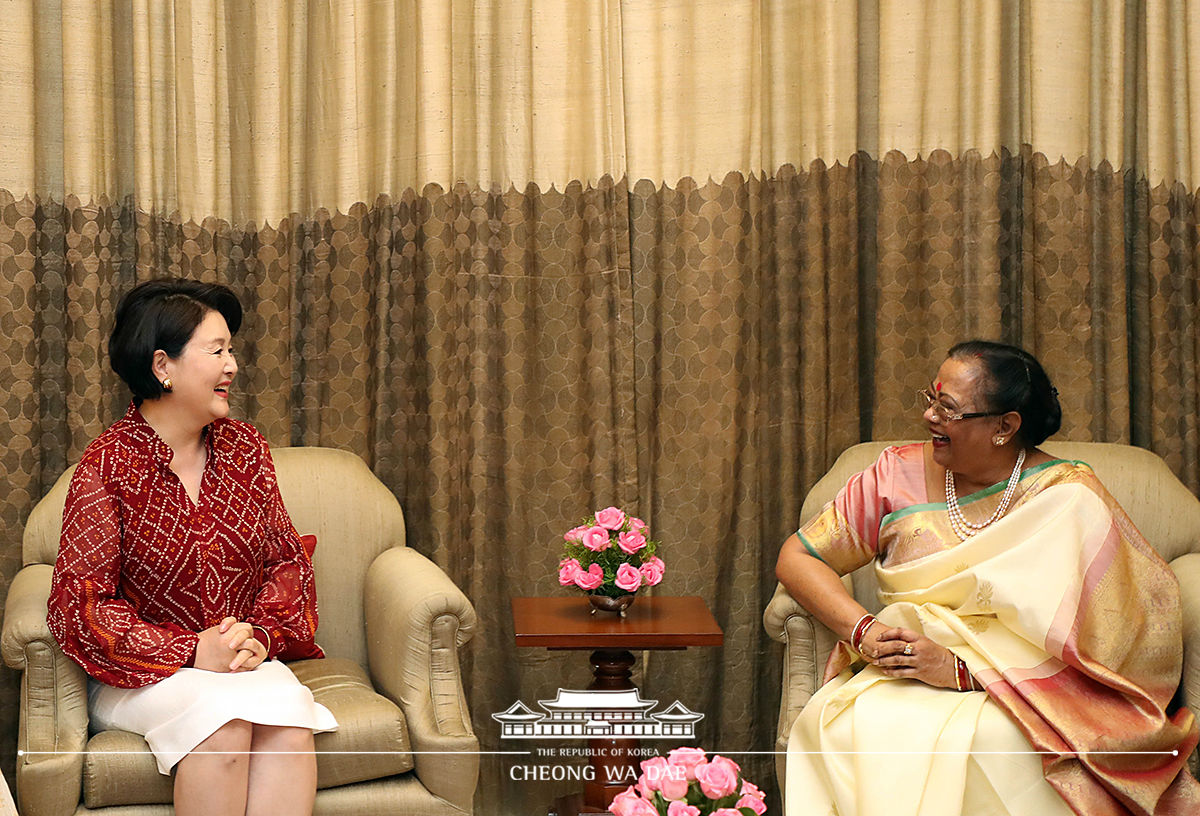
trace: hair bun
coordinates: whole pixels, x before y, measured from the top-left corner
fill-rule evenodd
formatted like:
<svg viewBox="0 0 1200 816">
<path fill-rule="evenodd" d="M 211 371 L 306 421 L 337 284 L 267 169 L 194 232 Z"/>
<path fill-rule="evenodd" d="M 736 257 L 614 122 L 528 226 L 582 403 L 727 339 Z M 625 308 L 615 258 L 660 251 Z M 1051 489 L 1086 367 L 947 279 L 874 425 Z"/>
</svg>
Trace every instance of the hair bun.
<svg viewBox="0 0 1200 816">
<path fill-rule="evenodd" d="M 985 397 L 990 411 L 999 412 L 1016 411 L 1021 417 L 1021 427 L 1017 435 L 1020 441 L 1028 447 L 1037 446 L 1061 428 L 1062 412 L 1057 390 L 1053 386 L 1040 362 L 1031 354 L 1016 346 L 984 340 L 972 340 L 954 345 L 947 357 L 958 359 L 977 359 L 985 370 Z"/>
</svg>

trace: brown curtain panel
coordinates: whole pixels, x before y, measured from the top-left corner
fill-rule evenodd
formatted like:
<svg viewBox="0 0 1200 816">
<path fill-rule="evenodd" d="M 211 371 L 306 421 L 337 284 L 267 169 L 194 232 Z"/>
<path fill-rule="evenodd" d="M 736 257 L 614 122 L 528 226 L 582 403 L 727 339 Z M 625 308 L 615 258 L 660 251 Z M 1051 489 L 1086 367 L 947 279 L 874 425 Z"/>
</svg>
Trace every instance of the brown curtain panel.
<svg viewBox="0 0 1200 816">
<path fill-rule="evenodd" d="M 1200 28 L 1182 1 L 1008 0 L 883 4 L 870 0 L 657 2 L 513 0 L 284 2 L 8 0 L 0 43 L 0 367 L 6 386 L 0 401 L 0 596 L 21 564 L 21 530 L 32 506 L 128 400 L 104 352 L 117 298 L 142 279 L 177 274 L 228 283 L 246 306 L 234 413 L 255 423 L 274 445 L 333 445 L 360 454 L 403 503 L 411 545 L 439 563 L 476 604 L 481 627 L 462 657 L 475 727 L 485 750 L 509 750 L 490 714 L 589 682 L 584 656 L 513 647 L 509 598 L 554 593 L 562 533 L 594 509 L 616 503 L 650 522 L 668 569 L 659 593 L 702 595 L 726 632 L 724 648 L 641 654 L 635 676 L 646 697 L 704 712 L 696 745 L 731 755 L 758 786 L 775 791 L 772 750 L 781 656 L 760 627 L 779 544 L 795 528 L 803 496 L 843 448 L 863 439 L 920 436 L 914 394 L 954 342 L 974 335 L 1017 342 L 1040 356 L 1063 396 L 1066 438 L 1130 442 L 1158 451 L 1193 490 L 1200 490 L 1200 333 L 1197 329 L 1200 119 Z M 576 785 L 513 780 L 508 757 L 485 756 L 477 801 L 479 814 L 533 812 Z M 0 762 L 10 775 L 15 748 L 18 677 L 0 671 Z"/>
</svg>

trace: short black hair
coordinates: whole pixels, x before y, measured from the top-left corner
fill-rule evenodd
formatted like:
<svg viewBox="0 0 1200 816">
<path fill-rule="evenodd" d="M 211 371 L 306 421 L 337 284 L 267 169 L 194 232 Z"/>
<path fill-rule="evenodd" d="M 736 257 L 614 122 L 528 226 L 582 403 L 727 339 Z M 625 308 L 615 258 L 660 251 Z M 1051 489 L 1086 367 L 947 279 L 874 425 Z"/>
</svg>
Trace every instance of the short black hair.
<svg viewBox="0 0 1200 816">
<path fill-rule="evenodd" d="M 178 357 L 198 326 L 209 312 L 214 311 L 223 315 L 231 334 L 236 334 L 242 322 L 242 307 L 233 291 L 224 285 L 177 278 L 162 278 L 144 282 L 136 286 L 123 297 L 116 310 L 114 327 L 109 339 L 109 354 L 111 367 L 129 386 L 138 405 L 145 399 L 156 399 L 165 392 L 152 371 L 153 354 L 160 348 L 173 360 Z"/>
<path fill-rule="evenodd" d="M 1037 446 L 1060 429 L 1062 418 L 1057 389 L 1053 387 L 1043 367 L 1033 355 L 1016 346 L 983 340 L 972 340 L 954 345 L 947 357 L 960 360 L 979 359 L 985 372 L 984 397 L 989 411 L 998 412 L 1014 411 L 1020 414 L 1022 422 L 1016 437 L 1027 447 Z"/>
</svg>

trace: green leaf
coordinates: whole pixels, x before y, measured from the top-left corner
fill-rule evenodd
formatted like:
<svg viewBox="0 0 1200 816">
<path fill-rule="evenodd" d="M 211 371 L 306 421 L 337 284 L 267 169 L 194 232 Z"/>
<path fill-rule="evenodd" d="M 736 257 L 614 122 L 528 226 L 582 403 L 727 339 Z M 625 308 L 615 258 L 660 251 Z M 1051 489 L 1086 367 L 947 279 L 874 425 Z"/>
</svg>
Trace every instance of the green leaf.
<svg viewBox="0 0 1200 816">
<path fill-rule="evenodd" d="M 713 802 L 713 808 L 714 810 L 722 808 L 731 808 L 741 796 L 736 792 L 735 792 Z"/>
</svg>

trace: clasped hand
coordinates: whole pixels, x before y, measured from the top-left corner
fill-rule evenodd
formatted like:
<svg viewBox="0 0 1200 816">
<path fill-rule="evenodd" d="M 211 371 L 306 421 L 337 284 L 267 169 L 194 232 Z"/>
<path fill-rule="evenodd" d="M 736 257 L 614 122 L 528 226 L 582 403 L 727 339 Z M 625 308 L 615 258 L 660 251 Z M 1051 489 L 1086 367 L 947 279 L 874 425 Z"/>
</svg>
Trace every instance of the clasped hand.
<svg viewBox="0 0 1200 816">
<path fill-rule="evenodd" d="M 252 670 L 264 661 L 267 655 L 266 647 L 255 638 L 251 625 L 227 616 L 217 625 L 200 632 L 194 663 L 195 668 L 218 672 L 235 672 Z"/>
<path fill-rule="evenodd" d="M 913 678 L 935 687 L 956 688 L 953 652 L 917 632 L 904 628 L 886 628 L 880 623 L 874 623 L 862 639 L 862 654 L 870 662 L 878 667 L 888 677 Z"/>
</svg>

